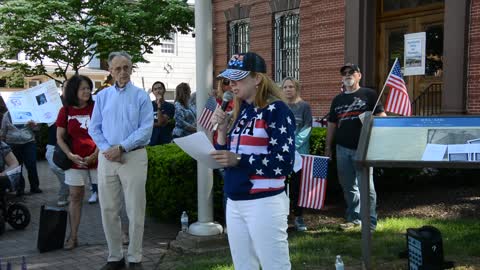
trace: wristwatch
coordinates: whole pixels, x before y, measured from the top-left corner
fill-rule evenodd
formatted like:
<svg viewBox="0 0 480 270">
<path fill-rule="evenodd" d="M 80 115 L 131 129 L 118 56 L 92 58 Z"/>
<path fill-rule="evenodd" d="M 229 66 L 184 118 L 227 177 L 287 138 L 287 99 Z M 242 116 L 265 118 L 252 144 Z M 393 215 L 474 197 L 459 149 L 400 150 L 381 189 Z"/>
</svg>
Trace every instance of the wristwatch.
<svg viewBox="0 0 480 270">
<path fill-rule="evenodd" d="M 119 148 L 120 152 L 126 152 L 124 147 L 122 145 L 118 145 L 118 150 Z"/>
<path fill-rule="evenodd" d="M 236 159 L 238 162 L 239 163 L 241 161 L 242 155 L 240 154 L 236 154 Z"/>
</svg>

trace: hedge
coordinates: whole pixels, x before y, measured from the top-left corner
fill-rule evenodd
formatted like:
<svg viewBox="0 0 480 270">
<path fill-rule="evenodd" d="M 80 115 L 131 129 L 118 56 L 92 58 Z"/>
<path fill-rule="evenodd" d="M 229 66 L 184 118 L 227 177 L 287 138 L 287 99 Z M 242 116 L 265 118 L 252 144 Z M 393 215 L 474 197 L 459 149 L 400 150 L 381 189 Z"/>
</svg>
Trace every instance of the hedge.
<svg viewBox="0 0 480 270">
<path fill-rule="evenodd" d="M 196 161 L 190 157 L 175 144 L 167 144 L 150 147 L 147 147 L 148 159 L 148 174 L 146 187 L 147 201 L 147 211 L 150 215 L 165 221 L 177 222 L 183 210 L 187 211 L 191 220 L 196 220 L 197 214 L 197 168 Z M 223 196 L 223 183 L 221 179 L 218 175 L 214 174 L 214 215 L 216 221 L 223 221 L 223 208 L 222 204 Z M 322 155 L 325 143 L 325 138 L 326 132 L 325 128 L 314 128 L 310 139 L 311 147 L 311 153 L 317 155 Z"/>
</svg>

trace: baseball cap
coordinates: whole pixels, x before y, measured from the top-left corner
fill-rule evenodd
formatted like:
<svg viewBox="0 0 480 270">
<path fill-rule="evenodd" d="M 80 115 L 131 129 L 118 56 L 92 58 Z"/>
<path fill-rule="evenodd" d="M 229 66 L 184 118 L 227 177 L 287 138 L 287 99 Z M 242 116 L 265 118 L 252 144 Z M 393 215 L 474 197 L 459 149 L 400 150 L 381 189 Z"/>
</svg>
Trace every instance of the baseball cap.
<svg viewBox="0 0 480 270">
<path fill-rule="evenodd" d="M 358 65 L 350 63 L 346 63 L 345 65 L 341 67 L 340 72 L 341 73 L 343 73 L 344 70 L 348 68 L 350 68 L 350 69 L 355 71 L 360 72 L 360 69 Z"/>
<path fill-rule="evenodd" d="M 217 78 L 224 78 L 235 81 L 239 81 L 248 76 L 251 72 L 266 73 L 266 66 L 265 62 L 263 58 L 257 54 L 253 52 L 247 52 L 249 53 L 236 54 L 232 56 L 228 63 L 228 67 L 217 76 Z"/>
</svg>

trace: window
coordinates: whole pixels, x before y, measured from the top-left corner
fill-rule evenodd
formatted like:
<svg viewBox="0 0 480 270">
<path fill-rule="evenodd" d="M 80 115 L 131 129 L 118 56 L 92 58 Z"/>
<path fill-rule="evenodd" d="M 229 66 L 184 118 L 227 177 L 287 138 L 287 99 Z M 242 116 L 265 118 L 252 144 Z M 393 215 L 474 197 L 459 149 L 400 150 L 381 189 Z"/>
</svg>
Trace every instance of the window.
<svg viewBox="0 0 480 270">
<path fill-rule="evenodd" d="M 299 79 L 299 46 L 300 48 L 299 39 L 299 15 L 298 10 L 279 13 L 275 14 L 274 35 L 275 42 L 274 40 L 275 49 L 274 64 L 275 72 L 274 77 L 276 82 L 280 82 L 284 78 L 288 76 Z"/>
<path fill-rule="evenodd" d="M 171 33 L 169 39 L 161 39 L 161 53 L 170 54 L 175 54 L 176 40 L 176 35 L 175 33 Z"/>
<path fill-rule="evenodd" d="M 235 54 L 248 52 L 249 48 L 249 23 L 248 19 L 239 20 L 233 21 L 229 23 L 228 36 L 228 58 Z"/>
<path fill-rule="evenodd" d="M 401 1 L 395 0 L 383 0 L 383 10 L 384 12 L 393 11 L 401 9 L 412 8 L 416 8 L 421 6 L 432 5 L 430 4 L 444 3 L 444 0 L 405 0 Z"/>
<path fill-rule="evenodd" d="M 38 80 L 32 80 L 28 82 L 28 87 L 31 88 L 36 86 L 40 84 L 41 82 Z"/>
</svg>

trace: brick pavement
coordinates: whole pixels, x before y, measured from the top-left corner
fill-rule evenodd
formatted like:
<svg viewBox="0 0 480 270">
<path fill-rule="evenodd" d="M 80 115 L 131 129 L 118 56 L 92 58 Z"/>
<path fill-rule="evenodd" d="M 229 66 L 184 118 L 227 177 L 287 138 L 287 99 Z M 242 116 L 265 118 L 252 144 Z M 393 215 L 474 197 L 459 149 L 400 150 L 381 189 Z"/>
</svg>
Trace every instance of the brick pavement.
<svg viewBox="0 0 480 270">
<path fill-rule="evenodd" d="M 74 270 L 100 269 L 106 261 L 107 255 L 107 248 L 101 221 L 99 205 L 95 204 L 91 205 L 87 203 L 89 192 L 86 193 L 79 233 L 79 247 L 71 251 L 57 250 L 40 254 L 36 248 L 38 232 L 40 205 L 56 205 L 58 186 L 58 181 L 49 169 L 46 161 L 40 161 L 37 165 L 40 181 L 40 187 L 44 192 L 40 194 L 24 196 L 24 202 L 28 207 L 32 215 L 31 222 L 25 230 L 15 231 L 7 224 L 7 230 L 0 238 L 0 259 L 4 268 L 6 261 L 13 263 L 13 270 L 20 269 L 21 259 L 25 256 L 28 269 L 49 270 L 65 269 Z M 145 269 L 153 269 L 159 260 L 166 252 L 170 241 L 174 239 L 179 229 L 177 225 L 159 223 L 147 217 L 145 223 L 145 229 L 143 247 L 144 256 L 143 263 Z M 29 190 L 27 179 L 27 190 Z"/>
</svg>

